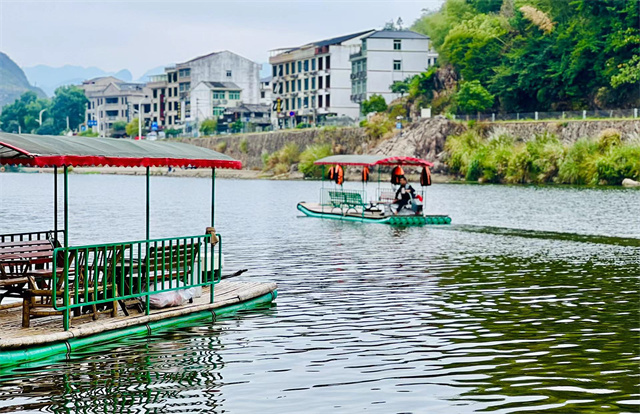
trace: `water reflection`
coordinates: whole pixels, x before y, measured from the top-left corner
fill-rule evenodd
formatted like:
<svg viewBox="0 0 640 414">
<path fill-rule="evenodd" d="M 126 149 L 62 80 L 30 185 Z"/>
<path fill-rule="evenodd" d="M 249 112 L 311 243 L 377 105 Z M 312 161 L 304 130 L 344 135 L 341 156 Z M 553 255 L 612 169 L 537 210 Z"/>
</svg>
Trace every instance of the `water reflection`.
<svg viewBox="0 0 640 414">
<path fill-rule="evenodd" d="M 225 180 L 217 184 L 217 227 L 224 235 L 227 270 L 250 269 L 239 280 L 278 282 L 277 307 L 243 313 L 211 324 L 196 323 L 146 339 L 133 338 L 54 361 L 0 373 L 0 411 L 174 412 L 415 412 L 633 412 L 639 410 L 640 346 L 638 275 L 640 264 L 640 224 L 637 219 L 640 191 L 438 185 L 429 190 L 430 213 L 450 213 L 456 225 L 449 227 L 404 228 L 301 218 L 295 209 L 296 201 L 317 197 L 316 182 L 258 182 Z M 144 177 L 72 177 L 72 187 L 81 193 L 73 201 L 72 242 L 114 241 L 132 234 L 144 235 L 143 215 L 135 190 L 143 197 Z M 152 178 L 152 237 L 201 233 L 208 219 L 209 180 Z M 48 177 L 0 175 L 0 218 L 3 229 L 21 221 L 49 228 L 49 207 L 38 197 L 22 196 L 26 187 L 43 190 L 39 197 L 47 197 Z M 95 218 L 101 208 L 109 211 L 109 221 Z M 247 197 L 239 203 L 237 193 Z"/>
</svg>

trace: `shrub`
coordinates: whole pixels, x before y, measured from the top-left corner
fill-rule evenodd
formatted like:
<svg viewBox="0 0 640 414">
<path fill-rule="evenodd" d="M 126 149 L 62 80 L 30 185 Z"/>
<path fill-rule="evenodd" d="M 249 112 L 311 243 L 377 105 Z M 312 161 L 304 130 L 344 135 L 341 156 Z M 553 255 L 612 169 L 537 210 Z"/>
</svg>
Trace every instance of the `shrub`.
<svg viewBox="0 0 640 414">
<path fill-rule="evenodd" d="M 239 146 L 239 150 L 243 153 L 248 153 L 248 142 L 246 138 L 244 138 L 240 141 Z"/>
<path fill-rule="evenodd" d="M 381 95 L 373 94 L 369 99 L 362 102 L 361 105 L 361 111 L 364 116 L 370 113 L 374 113 L 383 112 L 387 110 L 387 105 L 385 99 Z"/>
<path fill-rule="evenodd" d="M 225 141 L 221 141 L 216 144 L 215 149 L 218 152 L 223 153 L 226 151 L 227 147 L 227 142 Z"/>
<path fill-rule="evenodd" d="M 274 166 L 273 170 L 274 174 L 278 175 L 287 173 L 288 171 L 289 173 L 290 166 L 285 163 L 278 163 Z"/>
<path fill-rule="evenodd" d="M 368 137 L 372 141 L 376 141 L 393 131 L 394 125 L 393 121 L 383 114 L 377 114 L 372 116 L 370 120 L 366 121 L 365 127 L 365 131 Z"/>
<path fill-rule="evenodd" d="M 296 125 L 296 129 L 303 129 L 310 128 L 311 126 L 310 124 L 304 123 L 300 123 Z"/>
<path fill-rule="evenodd" d="M 263 158 L 264 168 L 265 171 L 271 170 L 275 170 L 278 165 L 281 165 L 280 169 L 282 169 L 282 165 L 286 166 L 288 172 L 291 165 L 299 161 L 300 157 L 300 153 L 297 144 L 293 143 L 288 143 L 283 147 L 279 150 L 271 154 L 263 154 Z"/>
<path fill-rule="evenodd" d="M 332 155 L 331 144 L 314 144 L 309 146 L 300 154 L 299 171 L 303 173 L 305 177 L 321 178 L 322 167 L 314 164 L 316 160 Z"/>
<path fill-rule="evenodd" d="M 212 118 L 208 118 L 210 119 L 205 119 L 200 125 L 199 131 L 205 136 L 214 134 L 217 128 L 217 120 Z"/>
</svg>

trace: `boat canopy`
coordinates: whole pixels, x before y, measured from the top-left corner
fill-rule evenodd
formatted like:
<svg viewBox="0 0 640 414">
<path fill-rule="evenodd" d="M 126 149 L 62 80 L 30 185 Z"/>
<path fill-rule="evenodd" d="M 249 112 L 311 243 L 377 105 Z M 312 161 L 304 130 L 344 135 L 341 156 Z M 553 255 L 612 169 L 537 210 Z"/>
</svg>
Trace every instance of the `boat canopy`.
<svg viewBox="0 0 640 414">
<path fill-rule="evenodd" d="M 75 166 L 157 167 L 184 167 L 241 169 L 241 162 L 221 153 L 205 148 L 177 142 L 140 141 L 125 139 L 83 137 L 79 136 L 51 136 L 23 134 L 13 134 L 0 132 L 0 164 L 46 167 Z"/>
<path fill-rule="evenodd" d="M 425 160 L 412 157 L 393 156 L 383 155 L 361 155 L 350 154 L 346 155 L 335 155 L 319 159 L 313 163 L 317 165 L 341 165 L 364 166 L 375 166 L 373 165 L 384 166 L 401 165 L 430 167 L 434 164 Z"/>
</svg>

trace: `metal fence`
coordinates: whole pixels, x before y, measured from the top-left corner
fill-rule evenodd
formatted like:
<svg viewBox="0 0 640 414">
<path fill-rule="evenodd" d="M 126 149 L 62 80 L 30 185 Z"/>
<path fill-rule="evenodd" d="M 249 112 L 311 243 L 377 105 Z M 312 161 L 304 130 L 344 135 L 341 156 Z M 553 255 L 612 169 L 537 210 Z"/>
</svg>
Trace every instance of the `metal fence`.
<svg viewBox="0 0 640 414">
<path fill-rule="evenodd" d="M 471 121 L 471 120 L 488 122 L 503 121 L 558 120 L 602 119 L 639 118 L 639 108 L 633 108 L 631 109 L 591 110 L 575 111 L 539 112 L 508 113 L 468 114 L 457 114 L 453 115 L 453 120 L 458 120 Z"/>
<path fill-rule="evenodd" d="M 214 290 L 212 285 L 220 281 L 221 276 L 222 244 L 221 235 L 205 235 L 72 247 L 55 249 L 53 257 L 53 269 L 61 269 L 53 272 L 51 296 L 51 305 L 55 311 L 63 313 L 63 328 L 68 331 L 71 314 L 80 315 L 87 309 L 95 311 L 97 307 L 105 307 L 115 314 L 118 302 L 138 298 L 145 299 L 145 315 L 150 313 L 149 296 L 159 293 L 206 286 L 211 286 L 210 303 L 214 301 Z"/>
</svg>

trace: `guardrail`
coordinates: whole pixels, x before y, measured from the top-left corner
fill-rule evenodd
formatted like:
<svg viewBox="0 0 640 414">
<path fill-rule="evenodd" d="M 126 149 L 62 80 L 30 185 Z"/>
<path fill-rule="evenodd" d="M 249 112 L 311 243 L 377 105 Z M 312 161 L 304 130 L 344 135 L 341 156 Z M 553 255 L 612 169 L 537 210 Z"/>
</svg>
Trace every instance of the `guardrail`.
<svg viewBox="0 0 640 414">
<path fill-rule="evenodd" d="M 150 313 L 149 296 L 160 293 L 198 287 L 211 286 L 210 295 L 210 304 L 214 299 L 213 285 L 221 280 L 222 243 L 221 235 L 206 235 L 136 241 L 117 243 L 55 248 L 53 258 L 53 269 L 62 269 L 52 272 L 51 297 L 51 304 L 55 311 L 63 313 L 63 325 L 65 330 L 69 329 L 71 313 L 78 317 L 87 309 L 95 311 L 97 307 L 107 308 L 111 306 L 115 315 L 115 308 L 119 302 L 139 298 L 145 301 L 145 315 Z"/>
<path fill-rule="evenodd" d="M 574 111 L 538 112 L 508 113 L 461 114 L 452 115 L 454 120 L 462 120 L 489 121 L 493 122 L 498 121 L 515 121 L 538 120 L 572 120 L 600 118 L 639 118 L 639 108 L 632 108 L 630 109 L 590 110 Z"/>
<path fill-rule="evenodd" d="M 64 240 L 64 231 L 62 230 L 57 231 L 49 230 L 50 231 L 28 232 L 22 233 L 0 234 L 0 243 L 11 242 L 23 241 L 42 240 Z M 60 234 L 61 238 L 56 237 Z"/>
</svg>

